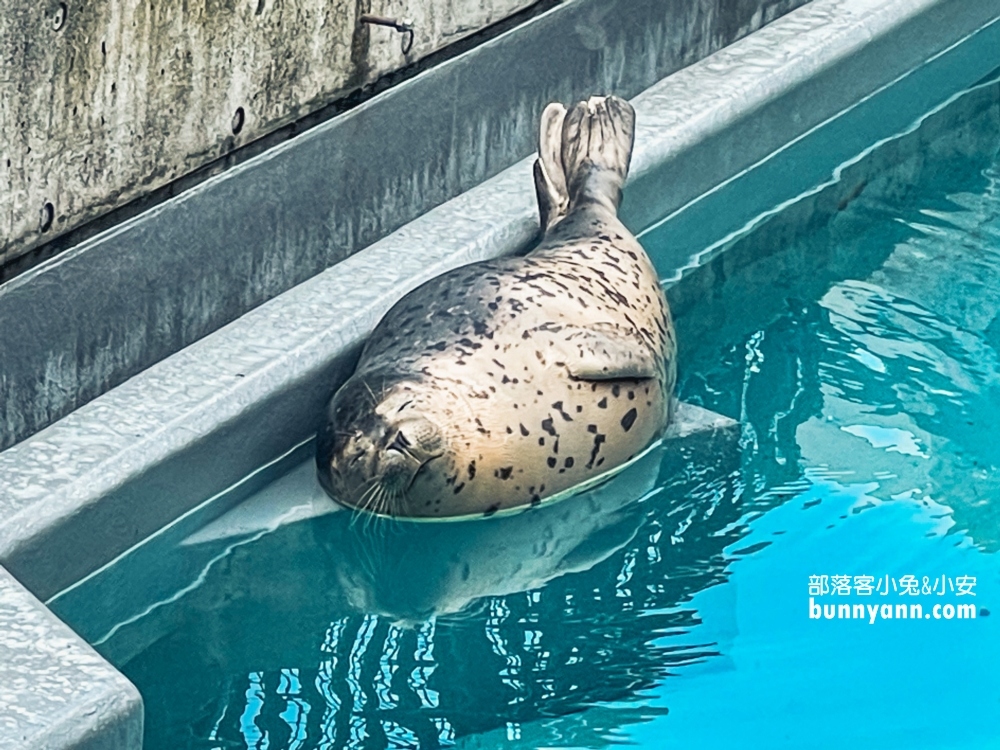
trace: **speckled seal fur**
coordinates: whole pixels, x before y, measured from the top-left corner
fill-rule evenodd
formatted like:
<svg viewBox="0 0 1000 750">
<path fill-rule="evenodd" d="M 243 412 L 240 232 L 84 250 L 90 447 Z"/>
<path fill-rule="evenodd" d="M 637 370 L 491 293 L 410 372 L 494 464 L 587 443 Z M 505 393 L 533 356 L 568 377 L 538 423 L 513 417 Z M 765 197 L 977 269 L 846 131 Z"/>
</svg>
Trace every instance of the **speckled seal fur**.
<svg viewBox="0 0 1000 750">
<path fill-rule="evenodd" d="M 537 503 L 628 461 L 658 437 L 669 422 L 675 375 L 675 335 L 668 308 L 650 258 L 616 216 L 634 138 L 634 111 L 618 97 L 592 98 L 568 109 L 552 103 L 542 116 L 535 180 L 544 237 L 527 256 L 474 263 L 434 278 L 406 295 L 385 315 L 366 344 L 355 373 L 334 395 L 316 444 L 320 483 L 337 502 L 383 514 L 412 517 L 466 516 Z"/>
</svg>

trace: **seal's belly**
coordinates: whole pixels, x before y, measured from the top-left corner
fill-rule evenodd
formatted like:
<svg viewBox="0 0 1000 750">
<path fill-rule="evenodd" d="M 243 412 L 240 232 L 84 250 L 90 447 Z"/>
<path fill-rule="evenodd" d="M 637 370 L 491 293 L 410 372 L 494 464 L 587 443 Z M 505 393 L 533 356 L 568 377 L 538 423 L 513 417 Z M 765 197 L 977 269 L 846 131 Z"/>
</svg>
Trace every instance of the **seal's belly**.
<svg viewBox="0 0 1000 750">
<path fill-rule="evenodd" d="M 453 422 L 445 430 L 445 453 L 419 470 L 407 493 L 409 514 L 419 516 L 452 516 L 479 513 L 489 514 L 507 508 L 534 504 L 616 467 L 642 451 L 661 433 L 666 423 L 668 398 L 663 377 L 612 381 L 579 381 L 554 366 L 539 366 L 511 374 L 496 366 L 489 376 L 473 378 L 459 386 L 453 379 L 442 397 L 463 402 L 452 410 Z"/>
</svg>

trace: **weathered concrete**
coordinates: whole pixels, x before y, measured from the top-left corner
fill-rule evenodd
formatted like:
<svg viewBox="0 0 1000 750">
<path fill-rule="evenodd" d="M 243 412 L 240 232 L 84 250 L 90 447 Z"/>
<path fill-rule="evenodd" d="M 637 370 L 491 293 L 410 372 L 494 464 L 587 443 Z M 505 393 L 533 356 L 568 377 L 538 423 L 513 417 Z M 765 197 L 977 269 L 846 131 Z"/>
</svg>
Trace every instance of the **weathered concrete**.
<svg viewBox="0 0 1000 750">
<path fill-rule="evenodd" d="M 382 237 L 436 205 L 468 189 L 532 152 L 539 113 L 551 99 L 567 101 L 608 90 L 630 98 L 663 77 L 766 23 L 803 0 L 574 0 L 431 70 L 79 246 L 0 287 L 0 449 L 15 443 L 154 363 Z"/>
<path fill-rule="evenodd" d="M 529 5 L 535 0 L 331 0 L 207 0 L 200 2 L 161 0 L 4 0 L 0 21 L 0 160 L 0 266 L 35 246 L 192 171 L 378 78 Z M 404 56 L 398 31 L 358 24 L 359 15 L 369 12 L 411 20 L 414 30 L 413 48 Z"/>
<path fill-rule="evenodd" d="M 0 750 L 131 750 L 141 747 L 143 726 L 142 700 L 134 686 L 0 567 Z"/>
<path fill-rule="evenodd" d="M 446 270 L 471 261 L 511 252 L 530 241 L 538 229 L 530 163 L 527 159 L 351 257 L 154 366 L 28 440 L 0 454 L 0 560 L 36 593 L 46 598 L 307 437 L 333 387 L 350 371 L 359 345 L 384 312 L 408 289 Z M 716 239 L 744 226 L 744 211 L 759 215 L 838 173 L 839 166 L 876 140 L 897 134 L 963 86 L 973 84 L 998 64 L 991 51 L 1000 48 L 1000 21 L 977 33 L 966 43 L 937 55 L 1000 15 L 1000 0 L 969 5 L 962 0 L 817 0 L 752 37 L 661 82 L 636 98 L 637 145 L 624 207 L 654 206 L 687 214 L 699 207 L 731 223 L 704 223 Z M 653 255 L 664 279 L 711 261 L 712 254 L 675 256 L 667 246 Z M 793 151 L 787 160 L 770 156 L 808 132 L 824 144 L 805 161 Z M 734 202 L 731 192 L 704 191 L 704 184 L 719 185 L 737 173 L 744 182 L 733 190 L 748 202 Z M 864 132 L 861 143 L 843 134 Z"/>
</svg>

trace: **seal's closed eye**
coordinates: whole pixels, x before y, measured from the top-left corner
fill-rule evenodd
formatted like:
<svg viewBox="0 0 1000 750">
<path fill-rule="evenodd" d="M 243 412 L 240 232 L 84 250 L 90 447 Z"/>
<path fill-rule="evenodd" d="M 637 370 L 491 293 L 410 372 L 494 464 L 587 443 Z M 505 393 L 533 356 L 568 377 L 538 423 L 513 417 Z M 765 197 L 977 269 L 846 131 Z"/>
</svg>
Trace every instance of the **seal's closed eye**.
<svg viewBox="0 0 1000 750">
<path fill-rule="evenodd" d="M 353 400 L 361 390 L 349 381 L 336 395 L 331 405 L 333 432 L 346 437 L 334 440 L 325 446 L 326 453 L 318 452 L 318 469 L 325 488 L 337 501 L 350 505 L 368 504 L 379 512 L 392 510 L 390 505 L 408 490 L 420 469 L 429 461 L 443 454 L 443 439 L 439 428 L 414 410 L 411 397 L 400 406 L 395 406 L 402 389 L 390 387 L 377 404 L 369 399 Z M 349 413 L 354 430 L 337 430 L 336 420 Z"/>
</svg>

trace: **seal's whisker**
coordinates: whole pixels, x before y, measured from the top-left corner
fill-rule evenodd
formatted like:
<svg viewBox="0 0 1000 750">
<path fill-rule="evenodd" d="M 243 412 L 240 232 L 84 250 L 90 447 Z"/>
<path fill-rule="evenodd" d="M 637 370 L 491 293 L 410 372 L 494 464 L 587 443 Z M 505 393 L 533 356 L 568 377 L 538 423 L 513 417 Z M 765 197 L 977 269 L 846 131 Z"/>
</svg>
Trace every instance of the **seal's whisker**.
<svg viewBox="0 0 1000 750">
<path fill-rule="evenodd" d="M 399 501 L 405 500 L 406 496 L 405 490 L 398 490 L 390 496 L 387 509 L 387 514 L 395 521 L 401 510 L 403 503 Z"/>
<path fill-rule="evenodd" d="M 355 504 L 355 510 L 358 510 L 364 507 L 369 497 L 378 487 L 378 479 L 374 477 L 367 481 L 369 485 L 362 493 Z"/>
<path fill-rule="evenodd" d="M 354 506 L 351 522 L 352 527 L 363 514 L 371 497 L 380 488 L 380 483 L 376 476 L 369 480 L 370 484 L 359 497 L 357 502 Z"/>
<path fill-rule="evenodd" d="M 386 557 L 387 546 L 390 542 L 387 533 L 381 533 L 392 529 L 386 523 L 391 523 L 392 519 L 387 519 L 380 514 L 384 513 L 390 501 L 391 491 L 383 485 L 372 499 L 371 506 L 371 512 L 365 520 L 360 537 L 363 541 L 364 547 L 363 563 L 365 571 L 374 579 L 383 571 L 384 566 L 381 561 Z"/>
<path fill-rule="evenodd" d="M 369 509 L 377 490 L 374 490 L 371 494 L 366 497 L 366 501 L 364 505 L 359 505 L 356 511 L 356 521 L 360 526 L 360 532 L 363 536 L 370 520 L 371 514 Z"/>
<path fill-rule="evenodd" d="M 385 493 L 381 510 L 381 513 L 391 519 L 393 515 L 395 500 L 398 496 L 398 491 L 394 489 Z"/>
<path fill-rule="evenodd" d="M 371 528 L 376 527 L 381 519 L 381 516 L 385 511 L 388 502 L 387 498 L 391 491 L 388 487 L 380 484 L 379 490 L 373 498 L 369 506 L 370 514 L 364 525 L 366 534 Z"/>
<path fill-rule="evenodd" d="M 386 487 L 382 484 L 380 484 L 377 491 L 373 496 L 367 508 L 369 515 L 365 522 L 365 529 L 368 530 L 381 511 L 381 507 L 386 490 Z"/>
<path fill-rule="evenodd" d="M 373 403 L 377 405 L 379 403 L 379 399 L 375 395 L 370 386 L 366 382 L 362 381 L 365 387 L 372 399 Z"/>
<path fill-rule="evenodd" d="M 378 513 L 378 508 L 381 501 L 381 498 L 385 491 L 385 487 L 380 481 L 377 485 L 376 491 L 370 496 L 369 500 L 364 509 L 368 514 L 364 524 L 367 526 L 371 523 L 371 519 Z"/>
<path fill-rule="evenodd" d="M 390 532 L 394 531 L 399 527 L 400 523 L 399 518 L 402 505 L 401 499 L 405 498 L 405 490 L 394 489 L 386 494 L 381 519 L 383 528 Z"/>
</svg>

